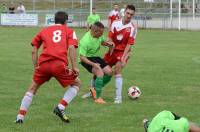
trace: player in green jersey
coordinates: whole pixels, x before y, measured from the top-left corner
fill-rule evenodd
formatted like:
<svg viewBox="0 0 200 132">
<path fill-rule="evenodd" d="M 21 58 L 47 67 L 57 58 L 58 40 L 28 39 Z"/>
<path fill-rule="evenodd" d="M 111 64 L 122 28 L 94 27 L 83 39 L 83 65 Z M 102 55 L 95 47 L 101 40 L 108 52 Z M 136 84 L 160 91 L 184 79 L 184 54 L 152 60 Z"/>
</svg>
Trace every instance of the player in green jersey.
<svg viewBox="0 0 200 132">
<path fill-rule="evenodd" d="M 87 21 L 88 31 L 94 23 L 100 21 L 100 17 L 97 13 L 96 15 L 96 8 L 92 8 L 92 13 L 87 17 Z"/>
<path fill-rule="evenodd" d="M 145 129 L 146 132 L 200 132 L 200 128 L 193 123 L 188 121 L 185 117 L 181 117 L 169 111 L 166 111 L 166 110 L 159 113 L 150 121 L 146 119 L 143 120 L 144 125 Z"/>
<path fill-rule="evenodd" d="M 100 57 L 101 55 L 99 50 L 100 50 L 101 45 L 110 47 L 114 45 L 113 44 L 112 42 L 107 42 L 103 36 L 104 26 L 101 22 L 95 22 L 92 26 L 91 28 L 92 29 L 85 33 L 85 34 L 82 38 L 79 43 L 79 51 L 80 61 L 81 65 L 96 77 L 95 82 L 94 80 L 95 85 L 96 95 L 93 95 L 94 99 L 95 97 L 95 102 L 98 103 L 102 104 L 106 103 L 101 97 L 102 88 L 111 80 L 112 72 L 112 68 Z"/>
</svg>

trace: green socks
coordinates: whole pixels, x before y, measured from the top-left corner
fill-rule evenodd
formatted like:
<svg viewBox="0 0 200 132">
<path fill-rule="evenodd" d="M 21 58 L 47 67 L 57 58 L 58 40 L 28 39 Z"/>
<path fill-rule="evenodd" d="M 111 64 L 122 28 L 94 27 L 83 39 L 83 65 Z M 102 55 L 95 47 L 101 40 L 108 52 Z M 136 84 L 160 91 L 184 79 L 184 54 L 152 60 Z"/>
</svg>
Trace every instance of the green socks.
<svg viewBox="0 0 200 132">
<path fill-rule="evenodd" d="M 105 74 L 103 77 L 103 86 L 104 86 L 110 81 L 112 76 Z"/>
<path fill-rule="evenodd" d="M 95 82 L 96 96 L 97 100 L 101 95 L 101 94 L 104 82 L 103 84 L 103 78 L 99 77 L 96 77 Z"/>
</svg>

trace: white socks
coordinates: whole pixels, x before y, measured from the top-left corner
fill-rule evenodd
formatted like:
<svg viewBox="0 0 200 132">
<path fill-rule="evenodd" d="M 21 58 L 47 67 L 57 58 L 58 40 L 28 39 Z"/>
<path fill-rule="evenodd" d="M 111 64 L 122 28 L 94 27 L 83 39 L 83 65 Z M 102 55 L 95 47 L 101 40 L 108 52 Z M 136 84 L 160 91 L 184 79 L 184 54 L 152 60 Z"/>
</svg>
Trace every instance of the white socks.
<svg viewBox="0 0 200 132">
<path fill-rule="evenodd" d="M 78 92 L 78 88 L 77 90 L 76 86 L 73 86 L 69 87 L 67 91 L 65 93 L 63 98 L 58 105 L 58 107 L 60 110 L 64 110 L 67 105 L 72 101 L 75 96 L 76 98 L 76 96 Z"/>
<path fill-rule="evenodd" d="M 115 78 L 116 92 L 116 98 L 121 100 L 122 98 L 122 88 L 123 80 L 121 74 L 117 74 L 116 76 L 115 74 Z"/>
<path fill-rule="evenodd" d="M 92 78 L 90 81 L 90 87 L 95 87 L 95 81 L 93 77 Z"/>
<path fill-rule="evenodd" d="M 32 101 L 34 95 L 32 95 L 34 94 L 30 92 L 26 92 L 26 94 L 25 94 L 23 99 L 22 100 L 19 112 L 17 118 L 18 119 L 22 119 L 23 120 L 26 113 Z"/>
</svg>

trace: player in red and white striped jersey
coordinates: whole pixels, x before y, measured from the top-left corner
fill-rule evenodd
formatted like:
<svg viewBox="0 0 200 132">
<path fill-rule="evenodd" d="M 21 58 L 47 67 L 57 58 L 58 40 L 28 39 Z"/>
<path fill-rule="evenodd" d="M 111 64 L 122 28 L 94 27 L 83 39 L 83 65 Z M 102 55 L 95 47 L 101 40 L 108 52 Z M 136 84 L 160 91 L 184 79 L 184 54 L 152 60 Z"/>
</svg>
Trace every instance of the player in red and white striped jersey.
<svg viewBox="0 0 200 132">
<path fill-rule="evenodd" d="M 108 28 L 110 29 L 111 26 L 114 21 L 120 19 L 121 17 L 120 16 L 119 7 L 118 9 L 118 4 L 114 4 L 114 9 L 111 11 L 110 12 L 108 18 Z"/>
<path fill-rule="evenodd" d="M 121 96 L 122 90 L 122 83 L 123 83 L 121 74 L 122 70 L 128 61 L 129 57 L 130 57 L 130 53 L 132 45 L 134 45 L 137 32 L 137 28 L 131 21 L 135 13 L 135 7 L 132 5 L 127 5 L 126 9 L 125 10 L 125 15 L 122 19 L 114 21 L 111 26 L 108 37 L 109 40 L 107 41 L 111 41 L 114 42 L 115 46 L 114 47 L 109 49 L 109 51 L 105 54 L 104 59 L 110 66 L 115 66 L 115 71 L 116 89 L 116 96 L 115 103 L 121 103 L 122 101 L 122 94 Z"/>
</svg>

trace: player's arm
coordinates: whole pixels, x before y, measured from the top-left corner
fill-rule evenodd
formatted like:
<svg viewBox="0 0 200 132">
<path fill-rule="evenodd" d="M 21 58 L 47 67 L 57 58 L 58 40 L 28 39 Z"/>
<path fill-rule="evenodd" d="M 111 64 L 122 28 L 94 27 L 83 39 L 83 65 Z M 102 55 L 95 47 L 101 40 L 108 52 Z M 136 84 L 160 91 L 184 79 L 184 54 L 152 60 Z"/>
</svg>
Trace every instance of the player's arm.
<svg viewBox="0 0 200 132">
<path fill-rule="evenodd" d="M 72 70 L 78 74 L 79 72 L 79 70 L 77 66 L 77 60 L 76 49 L 78 46 L 78 44 L 76 34 L 74 31 L 70 31 L 72 32 L 69 32 L 68 37 L 68 41 L 69 47 L 68 48 L 69 56 L 72 68 Z"/>
<path fill-rule="evenodd" d="M 110 31 L 111 25 L 112 14 L 112 10 L 109 14 L 108 19 L 108 27 Z"/>
<path fill-rule="evenodd" d="M 110 48 L 114 47 L 114 44 L 112 40 L 113 39 L 107 38 L 105 41 L 104 37 L 103 37 L 101 45 L 103 46 L 112 47 Z"/>
<path fill-rule="evenodd" d="M 109 42 L 113 44 L 113 45 L 109 47 L 109 52 L 111 56 L 115 48 L 115 45 L 112 39 L 112 38 L 114 34 L 113 30 L 114 28 L 113 24 L 109 32 L 108 36 L 106 40 L 106 42 Z"/>
<path fill-rule="evenodd" d="M 136 28 L 132 28 L 130 35 L 128 39 L 128 41 L 124 51 L 123 55 L 121 59 L 122 63 L 125 64 L 126 60 L 129 58 L 131 49 L 131 46 L 134 45 L 136 36 L 137 34 L 137 27 L 133 26 Z"/>
<path fill-rule="evenodd" d="M 35 69 L 38 65 L 38 62 L 37 64 L 38 60 L 38 49 L 35 45 L 32 50 L 32 61 Z"/>
<path fill-rule="evenodd" d="M 42 43 L 41 32 L 39 32 L 33 39 L 31 43 L 32 47 L 33 45 L 32 54 L 32 61 L 35 69 L 38 65 L 38 51 Z"/>
<path fill-rule="evenodd" d="M 129 44 L 127 44 L 122 57 L 121 58 L 121 62 L 124 63 L 125 63 L 128 58 L 129 58 L 131 49 L 131 45 Z"/>
<path fill-rule="evenodd" d="M 112 47 L 114 47 L 114 43 L 111 41 L 104 41 L 100 44 L 103 46 Z"/>
<path fill-rule="evenodd" d="M 77 72 L 79 72 L 77 66 L 76 59 L 77 61 L 76 49 L 74 45 L 69 45 L 69 50 L 68 48 L 69 52 L 69 56 L 72 67 L 72 71 L 73 70 Z"/>
</svg>

